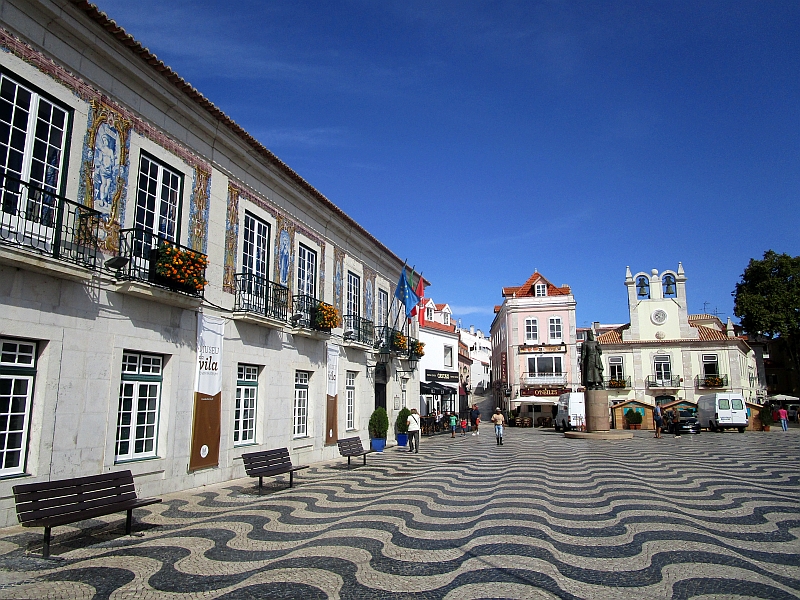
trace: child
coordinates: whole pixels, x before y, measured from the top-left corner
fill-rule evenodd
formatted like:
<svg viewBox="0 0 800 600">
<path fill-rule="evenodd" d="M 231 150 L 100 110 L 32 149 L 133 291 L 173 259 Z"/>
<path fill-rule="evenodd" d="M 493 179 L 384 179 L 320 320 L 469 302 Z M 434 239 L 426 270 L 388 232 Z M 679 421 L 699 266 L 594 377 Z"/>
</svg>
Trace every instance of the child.
<svg viewBox="0 0 800 600">
<path fill-rule="evenodd" d="M 454 414 L 456 413 L 451 413 L 449 417 L 449 422 L 451 430 L 451 437 L 454 438 L 458 420 L 456 415 Z"/>
<path fill-rule="evenodd" d="M 467 422 L 466 418 L 462 418 L 460 422 L 461 429 L 461 433 L 462 437 L 466 437 L 467 426 Z"/>
</svg>

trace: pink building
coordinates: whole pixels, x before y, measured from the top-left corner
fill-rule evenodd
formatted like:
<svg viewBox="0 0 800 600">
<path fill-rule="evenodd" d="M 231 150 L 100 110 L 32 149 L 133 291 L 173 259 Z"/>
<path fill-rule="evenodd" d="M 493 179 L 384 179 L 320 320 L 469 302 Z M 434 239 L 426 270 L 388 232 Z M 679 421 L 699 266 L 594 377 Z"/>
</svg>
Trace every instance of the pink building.
<svg viewBox="0 0 800 600">
<path fill-rule="evenodd" d="M 496 315 L 491 327 L 492 357 L 492 377 L 495 397 L 499 406 L 509 409 L 521 408 L 520 416 L 551 416 L 551 408 L 557 401 L 560 394 L 578 389 L 580 385 L 576 344 L 575 300 L 568 285 L 557 287 L 537 272 L 532 275 L 522 286 L 502 288 L 503 304 L 494 308 Z"/>
</svg>

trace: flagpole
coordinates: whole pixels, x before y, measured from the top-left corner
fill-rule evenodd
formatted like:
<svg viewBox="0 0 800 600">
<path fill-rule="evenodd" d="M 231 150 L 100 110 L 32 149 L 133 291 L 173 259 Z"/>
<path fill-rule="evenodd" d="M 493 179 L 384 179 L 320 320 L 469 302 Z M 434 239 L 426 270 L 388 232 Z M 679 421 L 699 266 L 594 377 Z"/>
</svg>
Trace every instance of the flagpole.
<svg viewBox="0 0 800 600">
<path fill-rule="evenodd" d="M 395 318 L 392 329 L 396 329 L 397 322 L 399 318 L 399 310 L 398 313 Z M 413 268 L 412 266 L 412 275 L 413 273 L 415 268 L 415 264 Z M 404 265 L 404 270 L 405 272 L 405 268 L 407 263 L 405 264 Z M 405 308 L 405 303 L 403 303 L 403 304 Z M 395 295 L 397 292 L 396 290 Z M 405 292 L 404 295 L 405 297 Z"/>
<path fill-rule="evenodd" d="M 388 308 L 387 317 L 387 325 L 388 323 L 388 317 L 392 310 L 394 303 L 396 299 L 396 289 L 395 292 L 392 296 L 391 300 L 390 305 Z M 404 261 L 403 269 L 404 271 L 407 264 L 407 261 Z"/>
</svg>

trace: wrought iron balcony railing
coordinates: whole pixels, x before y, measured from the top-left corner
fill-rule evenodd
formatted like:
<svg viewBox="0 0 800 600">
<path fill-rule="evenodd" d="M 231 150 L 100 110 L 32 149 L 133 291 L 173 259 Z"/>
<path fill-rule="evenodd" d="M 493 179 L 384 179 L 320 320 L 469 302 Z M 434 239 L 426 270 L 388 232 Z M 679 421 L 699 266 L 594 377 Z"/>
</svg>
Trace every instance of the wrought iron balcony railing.
<svg viewBox="0 0 800 600">
<path fill-rule="evenodd" d="M 418 360 L 424 356 L 424 345 L 416 339 L 408 337 L 408 360 Z"/>
<path fill-rule="evenodd" d="M 529 386 L 532 385 L 565 385 L 567 382 L 567 374 L 563 373 L 544 373 L 524 372 L 521 377 L 520 380 L 521 385 Z"/>
<path fill-rule="evenodd" d="M 383 353 L 407 354 L 408 350 L 408 339 L 403 332 L 388 326 L 375 327 L 375 340 L 374 347 Z"/>
<path fill-rule="evenodd" d="M 101 256 L 98 247 L 98 238 L 101 215 L 98 211 L 67 199 L 47 189 L 21 180 L 0 169 L 0 243 L 16 246 L 90 269 L 96 269 Z"/>
<path fill-rule="evenodd" d="M 292 314 L 290 320 L 293 326 L 329 333 L 333 327 L 337 326 L 337 319 L 335 310 L 332 305 L 323 302 L 310 295 L 295 295 L 292 299 Z"/>
<path fill-rule="evenodd" d="M 174 243 L 154 233 L 138 228 L 120 230 L 120 246 L 119 255 L 128 259 L 127 264 L 118 271 L 118 277 L 129 280 L 147 282 L 190 296 L 201 297 L 206 283 L 205 276 L 208 257 L 204 254 Z"/>
<path fill-rule="evenodd" d="M 608 389 L 627 389 L 631 388 L 631 377 L 605 377 L 604 379 L 605 387 Z"/>
<path fill-rule="evenodd" d="M 697 375 L 695 378 L 695 387 L 700 388 L 723 388 L 728 386 L 728 375 Z"/>
<path fill-rule="evenodd" d="M 288 320 L 289 302 L 289 291 L 288 287 L 272 282 L 261 276 L 251 273 L 239 273 L 234 275 L 236 293 L 235 310 L 249 312 L 284 322 Z"/>
<path fill-rule="evenodd" d="M 680 388 L 680 377 L 677 376 L 673 377 L 667 377 L 652 375 L 646 377 L 645 383 L 648 388 Z"/>
<path fill-rule="evenodd" d="M 370 321 L 357 315 L 345 315 L 343 319 L 344 337 L 345 341 L 350 341 L 372 346 L 375 336 L 375 329 L 374 324 Z"/>
</svg>

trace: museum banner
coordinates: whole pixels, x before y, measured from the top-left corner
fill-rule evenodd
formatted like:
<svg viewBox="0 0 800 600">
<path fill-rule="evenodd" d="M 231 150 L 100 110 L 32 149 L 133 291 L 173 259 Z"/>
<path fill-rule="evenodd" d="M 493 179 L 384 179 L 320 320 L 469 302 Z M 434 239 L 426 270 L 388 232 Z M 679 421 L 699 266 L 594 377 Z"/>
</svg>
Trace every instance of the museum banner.
<svg viewBox="0 0 800 600">
<path fill-rule="evenodd" d="M 221 394 L 222 388 L 221 365 L 222 349 L 225 320 L 217 317 L 207 316 L 200 312 L 198 316 L 197 353 L 192 437 L 189 464 L 189 472 L 204 468 L 218 466 L 221 428 Z"/>
<path fill-rule="evenodd" d="M 338 371 L 340 351 L 340 346 L 333 344 L 327 344 L 327 376 L 326 419 L 326 430 L 325 445 L 336 445 L 338 438 Z"/>
</svg>

